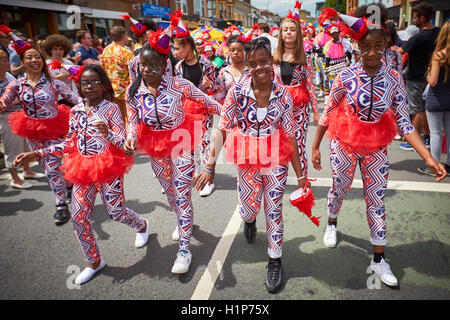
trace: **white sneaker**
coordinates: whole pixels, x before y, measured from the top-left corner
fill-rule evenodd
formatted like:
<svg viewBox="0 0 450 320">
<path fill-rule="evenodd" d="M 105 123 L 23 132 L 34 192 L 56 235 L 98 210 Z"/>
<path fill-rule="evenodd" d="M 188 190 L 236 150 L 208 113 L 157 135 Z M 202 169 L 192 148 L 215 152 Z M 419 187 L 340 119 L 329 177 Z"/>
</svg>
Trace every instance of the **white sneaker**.
<svg viewBox="0 0 450 320">
<path fill-rule="evenodd" d="M 16 183 L 15 184 L 12 180 L 10 184 L 11 188 L 18 189 L 28 189 L 32 187 L 33 185 L 31 183 L 24 181 L 22 185 Z"/>
<path fill-rule="evenodd" d="M 144 220 L 146 223 L 146 231 L 143 233 L 138 232 L 136 233 L 135 246 L 137 248 L 141 248 L 146 245 L 147 242 L 149 237 L 149 225 L 148 220 L 144 219 Z"/>
<path fill-rule="evenodd" d="M 102 257 L 101 260 L 99 267 L 96 269 L 95 270 L 89 267 L 85 268 L 76 278 L 74 283 L 80 285 L 85 283 L 92 279 L 94 275 L 105 267 L 107 265 L 106 264 Z"/>
<path fill-rule="evenodd" d="M 172 268 L 171 272 L 175 274 L 183 274 L 188 272 L 189 268 L 192 258 L 192 254 L 189 252 L 179 251 L 177 255 L 177 258 Z"/>
<path fill-rule="evenodd" d="M 171 239 L 174 241 L 179 241 L 179 237 L 178 226 L 176 226 L 172 234 Z"/>
<path fill-rule="evenodd" d="M 372 260 L 370 266 L 373 271 L 378 275 L 380 276 L 382 282 L 389 286 L 390 286 L 394 287 L 398 285 L 398 282 L 396 278 L 393 274 L 388 263 L 382 258 L 381 259 L 380 263 L 377 263 Z"/>
<path fill-rule="evenodd" d="M 42 173 L 36 173 L 32 175 L 24 173 L 23 174 L 23 178 L 26 179 L 42 179 L 46 177 L 46 175 Z"/>
<path fill-rule="evenodd" d="M 327 226 L 323 239 L 324 245 L 330 248 L 336 247 L 337 239 L 336 233 L 337 235 L 337 229 L 335 225 L 327 225 Z"/>
<path fill-rule="evenodd" d="M 199 193 L 200 196 L 204 197 L 208 196 L 212 193 L 215 188 L 214 182 L 213 183 L 205 185 L 205 186 Z"/>
</svg>

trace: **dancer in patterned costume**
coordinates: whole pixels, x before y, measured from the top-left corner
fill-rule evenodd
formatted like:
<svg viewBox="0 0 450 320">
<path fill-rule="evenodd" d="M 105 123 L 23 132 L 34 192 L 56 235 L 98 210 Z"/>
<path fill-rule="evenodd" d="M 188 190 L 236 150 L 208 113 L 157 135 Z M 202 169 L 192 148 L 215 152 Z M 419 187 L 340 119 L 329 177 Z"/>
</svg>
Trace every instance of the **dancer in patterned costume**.
<svg viewBox="0 0 450 320">
<path fill-rule="evenodd" d="M 125 127 L 119 106 L 112 102 L 114 96 L 111 84 L 104 70 L 99 65 L 91 65 L 86 67 L 81 75 L 81 93 L 85 98 L 85 102 L 80 103 L 71 109 L 69 131 L 65 140 L 58 144 L 32 152 L 19 155 L 15 160 L 19 164 L 24 161 L 30 161 L 50 155 L 57 156 L 67 154 L 64 158 L 64 163 L 61 169 L 64 173 L 65 178 L 73 183 L 72 222 L 75 232 L 85 256 L 89 262 L 89 266 L 76 277 L 75 284 L 82 284 L 90 280 L 98 272 L 103 269 L 106 264 L 99 251 L 90 222 L 97 193 L 100 192 L 102 200 L 110 218 L 133 228 L 137 231 L 135 246 L 139 248 L 144 246 L 148 240 L 149 230 L 147 220 L 140 218 L 135 212 L 124 205 L 123 175 L 133 166 L 133 158 L 125 155 L 122 149 L 125 138 Z"/>
<path fill-rule="evenodd" d="M 223 102 L 230 89 L 237 83 L 243 80 L 249 76 L 249 72 L 245 65 L 244 54 L 244 45 L 245 45 L 243 37 L 239 36 L 230 36 L 227 41 L 228 54 L 231 60 L 231 64 L 221 69 L 219 74 L 220 84 L 219 82 L 220 87 L 218 92 L 214 98 L 219 102 Z"/>
<path fill-rule="evenodd" d="M 298 179 L 298 187 L 303 187 L 307 182 L 301 168 L 295 135 L 296 125 L 293 119 L 291 96 L 285 88 L 272 82 L 271 76 L 273 71 L 272 60 L 269 41 L 264 38 L 258 38 L 246 44 L 245 49 L 246 63 L 251 73 L 250 77 L 236 84 L 228 94 L 222 110 L 218 133 L 214 140 L 207 166 L 196 180 L 196 189 L 202 188 L 207 183 L 213 180 L 217 158 L 225 141 L 226 155 L 227 160 L 236 164 L 238 168 L 237 186 L 239 203 L 239 211 L 245 223 L 244 234 L 249 243 L 254 243 L 256 236 L 256 217 L 260 209 L 263 195 L 269 258 L 268 271 L 266 282 L 268 292 L 276 292 L 282 285 L 281 263 L 283 235 L 282 200 L 288 174 L 288 166 L 291 161 Z"/>
<path fill-rule="evenodd" d="M 9 84 L 0 100 L 0 112 L 13 105 L 16 97 L 22 106 L 22 110 L 14 112 L 9 116 L 9 121 L 13 133 L 19 136 L 27 138 L 28 143 L 32 151 L 42 148 L 47 148 L 64 140 L 69 128 L 69 119 L 70 107 L 63 105 L 58 105 L 57 101 L 60 96 L 64 99 L 74 104 L 82 102 L 77 93 L 71 91 L 64 82 L 50 78 L 44 57 L 38 50 L 31 48 L 21 53 L 21 60 L 26 70 L 26 77 L 15 80 Z M 61 163 L 61 156 L 47 155 L 39 159 L 39 163 L 43 169 L 50 184 L 52 190 L 56 197 L 56 212 L 54 216 L 54 221 L 58 226 L 70 220 L 70 213 L 66 201 L 67 184 L 59 167 Z"/>
<path fill-rule="evenodd" d="M 329 26 L 333 23 L 337 21 L 337 15 L 333 17 L 327 12 L 328 8 L 324 8 L 318 18 L 318 22 L 322 30 L 315 36 L 313 43 L 313 50 L 315 53 L 315 63 L 318 81 L 318 85 L 320 90 L 318 97 L 320 98 L 324 97 L 325 83 L 326 80 L 325 73 L 323 66 L 325 57 L 323 52 L 323 48 L 326 43 L 331 40 L 331 36 L 329 33 Z"/>
<path fill-rule="evenodd" d="M 138 151 L 149 155 L 153 171 L 164 190 L 169 204 L 177 216 L 179 245 L 177 257 L 172 269 L 173 273 L 180 274 L 188 272 L 192 256 L 190 249 L 190 240 L 192 232 L 194 211 L 192 203 L 191 194 L 194 171 L 194 146 L 200 142 L 202 113 L 219 114 L 221 105 L 198 89 L 190 81 L 177 77 L 173 77 L 162 73 L 165 69 L 170 42 L 170 28 L 150 35 L 149 44 L 144 46 L 141 55 L 140 70 L 137 78 L 130 86 L 127 91 L 128 124 L 127 131 L 127 140 L 124 146 L 127 154 L 132 154 L 137 147 Z"/>
<path fill-rule="evenodd" d="M 370 29 L 366 18 L 358 18 L 340 15 L 346 33 L 350 34 L 357 42 L 362 55 L 361 61 L 338 74 L 331 89 L 330 99 L 320 120 L 313 143 L 312 160 L 314 168 L 321 170 L 321 158 L 319 146 L 326 131 L 330 140 L 330 159 L 332 170 L 333 184 L 328 194 L 328 224 L 323 240 L 327 247 L 336 247 L 336 232 L 337 220 L 344 198 L 351 186 L 357 164 L 360 166 L 363 183 L 363 190 L 367 208 L 367 219 L 369 224 L 371 244 L 373 245 L 374 255 L 370 265 L 373 271 L 380 275 L 382 281 L 389 286 L 395 286 L 399 283 L 384 259 L 384 250 L 386 243 L 386 220 L 384 199 L 386 191 L 389 172 L 389 161 L 387 155 L 387 147 L 395 136 L 397 127 L 406 139 L 425 160 L 428 167 L 437 174 L 436 182 L 442 180 L 446 173 L 444 167 L 432 157 L 412 125 L 409 118 L 406 103 L 405 84 L 397 71 L 385 65 L 382 57 L 386 42 L 386 32 L 380 26 L 372 25 Z"/>
<path fill-rule="evenodd" d="M 190 35 L 189 31 L 184 25 L 181 19 L 183 12 L 178 10 L 178 20 L 172 16 L 172 24 L 175 24 L 174 21 L 178 21 L 178 25 L 173 29 L 175 29 L 173 41 L 175 57 L 179 60 L 174 69 L 176 76 L 191 81 L 198 89 L 207 94 L 214 95 L 218 92 L 219 86 L 214 67 L 212 63 L 202 55 L 198 53 L 193 39 Z M 199 147 L 200 155 L 196 154 L 196 176 L 200 172 L 202 164 L 205 165 L 209 154 L 212 126 L 213 128 L 213 114 L 205 112 L 202 123 L 202 139 Z M 216 185 L 213 184 L 205 186 L 200 192 L 200 196 L 209 196 L 213 191 Z"/>
<path fill-rule="evenodd" d="M 313 73 L 311 69 L 307 64 L 306 57 L 303 47 L 301 27 L 299 20 L 299 13 L 294 8 L 294 12 L 290 12 L 281 24 L 280 31 L 279 44 L 274 56 L 274 66 L 275 82 L 280 85 L 284 85 L 291 95 L 293 100 L 293 117 L 298 129 L 295 134 L 296 136 L 300 158 L 301 167 L 304 173 L 307 174 L 307 165 L 306 142 L 309 123 L 310 106 L 313 110 L 314 114 L 314 124 L 317 125 L 319 118 L 319 113 L 317 107 L 317 101 L 312 82 L 312 77 Z"/>
</svg>

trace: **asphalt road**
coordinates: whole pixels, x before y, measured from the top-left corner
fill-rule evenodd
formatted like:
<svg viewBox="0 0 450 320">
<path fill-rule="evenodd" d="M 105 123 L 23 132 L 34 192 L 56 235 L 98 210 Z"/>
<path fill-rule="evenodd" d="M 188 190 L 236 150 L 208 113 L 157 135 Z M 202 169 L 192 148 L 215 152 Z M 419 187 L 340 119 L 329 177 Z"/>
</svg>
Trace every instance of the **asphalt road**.
<svg viewBox="0 0 450 320">
<path fill-rule="evenodd" d="M 179 246 L 169 238 L 177 222 L 157 181 L 153 176 L 148 158 L 144 156 L 137 156 L 135 165 L 125 179 L 126 205 L 149 220 L 151 233 L 147 246 L 141 249 L 134 248 L 135 232 L 128 227 L 112 221 L 108 217 L 99 197 L 96 202 L 92 223 L 101 254 L 108 265 L 94 279 L 80 287 L 75 286 L 73 281 L 77 273 L 87 265 L 70 222 L 58 227 L 53 224 L 54 198 L 46 181 L 37 181 L 31 190 L 21 191 L 10 188 L 6 168 L 0 172 L 0 299 L 142 299 L 179 300 L 198 299 L 231 300 L 366 299 L 450 299 L 450 177 L 444 180 L 436 191 L 433 177 L 419 175 L 415 169 L 424 164 L 416 153 L 400 150 L 396 141 L 389 148 L 391 163 L 390 179 L 394 187 L 389 190 L 386 197 L 388 235 L 386 258 L 400 283 L 400 288 L 392 289 L 380 284 L 374 275 L 367 270 L 372 256 L 362 190 L 357 183 L 361 176 L 357 173 L 354 185 L 344 203 L 338 226 L 338 246 L 332 250 L 324 247 L 322 240 L 326 219 L 326 197 L 330 175 L 327 140 L 321 146 L 324 170 L 319 172 L 310 167 L 310 177 L 322 179 L 312 185 L 318 202 L 313 214 L 322 217 L 322 224 L 318 228 L 290 205 L 288 196 L 296 187 L 289 184 L 284 199 L 284 211 L 285 236 L 283 244 L 283 267 L 285 284 L 278 294 L 268 294 L 264 286 L 267 258 L 264 214 L 260 213 L 257 219 L 258 235 L 254 245 L 248 244 L 242 235 L 243 225 L 237 211 L 236 168 L 228 164 L 217 166 L 216 190 L 210 197 L 200 198 L 194 190 L 193 199 L 195 211 L 192 247 L 193 260 L 189 272 L 181 277 L 170 273 Z M 309 151 L 315 127 L 311 126 L 308 138 Z M 36 171 L 43 171 L 36 165 Z"/>
</svg>

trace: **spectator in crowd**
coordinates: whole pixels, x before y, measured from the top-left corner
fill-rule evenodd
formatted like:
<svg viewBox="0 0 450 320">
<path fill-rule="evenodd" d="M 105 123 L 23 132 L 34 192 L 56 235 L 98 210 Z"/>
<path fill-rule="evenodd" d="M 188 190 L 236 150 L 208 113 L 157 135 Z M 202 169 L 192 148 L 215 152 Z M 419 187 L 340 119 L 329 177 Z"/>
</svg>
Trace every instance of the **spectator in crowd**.
<svg viewBox="0 0 450 320">
<path fill-rule="evenodd" d="M 427 72 L 427 79 L 429 86 L 426 96 L 425 102 L 426 108 L 426 115 L 430 129 L 430 145 L 431 153 L 436 160 L 440 161 L 441 155 L 442 131 L 444 131 L 447 142 L 446 144 L 447 158 L 445 166 L 447 172 L 450 172 L 450 80 L 450 70 L 449 66 L 450 62 L 449 56 L 450 52 L 450 44 L 449 40 L 450 34 L 450 20 L 443 25 L 436 42 L 436 47 L 433 53 Z M 426 166 L 424 168 L 418 168 L 418 172 L 434 176 L 436 175 Z"/>
<path fill-rule="evenodd" d="M 17 169 L 13 164 L 14 159 L 21 153 L 29 151 L 29 149 L 24 138 L 16 135 L 12 133 L 11 128 L 8 122 L 9 114 L 18 110 L 20 110 L 20 103 L 0 115 L 0 135 L 4 151 L 5 165 L 11 176 L 10 187 L 18 189 L 28 189 L 32 187 L 31 183 L 22 180 L 18 173 Z M 0 50 L 0 96 L 1 96 L 10 82 L 16 79 L 9 73 L 10 67 L 10 63 L 7 55 L 4 51 Z M 34 172 L 30 167 L 28 163 L 23 163 L 23 177 L 26 179 L 39 179 L 46 178 L 44 174 Z"/>
<path fill-rule="evenodd" d="M 270 27 L 267 23 L 263 22 L 258 24 L 260 29 L 260 33 L 259 33 L 258 37 L 266 37 L 270 42 L 272 56 L 274 54 L 278 46 L 278 39 L 272 36 L 271 37 L 269 33 L 270 31 Z"/>
<path fill-rule="evenodd" d="M 127 30 L 121 26 L 116 26 L 111 29 L 110 34 L 113 43 L 107 46 L 104 50 L 100 60 L 108 76 L 111 81 L 114 92 L 114 102 L 118 104 L 122 113 L 123 119 L 126 120 L 125 92 L 130 82 L 130 76 L 128 70 L 128 65 L 130 61 L 134 56 L 133 52 L 125 47 L 125 45 L 128 41 Z"/>
<path fill-rule="evenodd" d="M 103 52 L 104 47 L 102 46 L 103 40 L 96 35 L 94 35 L 93 38 L 93 46 L 96 51 L 97 51 L 98 55 L 101 55 Z"/>
<path fill-rule="evenodd" d="M 134 50 L 134 54 L 137 55 L 140 53 L 141 49 L 147 41 L 149 33 L 152 31 L 157 31 L 157 24 L 151 19 L 145 19 L 141 21 L 138 21 L 144 26 L 147 28 L 145 33 L 141 36 L 137 36 L 133 33 L 136 37 L 137 38 L 137 42 L 135 43 Z"/>
<path fill-rule="evenodd" d="M 419 33 L 411 37 L 399 50 L 400 53 L 409 53 L 409 64 L 406 79 L 407 98 L 409 107 L 409 113 L 412 118 L 412 124 L 420 135 L 422 131 L 424 135 L 423 139 L 425 144 L 429 149 L 429 137 L 430 133 L 425 112 L 425 101 L 421 98 L 427 84 L 425 79 L 425 75 L 430 56 L 434 49 L 435 45 L 435 41 L 439 32 L 439 28 L 433 26 L 430 21 L 434 11 L 434 7 L 427 2 L 423 2 L 412 8 L 413 23 L 420 29 Z M 414 150 L 412 146 L 408 143 L 401 143 L 400 148 L 404 150 Z"/>
<path fill-rule="evenodd" d="M 91 35 L 89 31 L 84 30 L 80 30 L 76 33 L 76 37 L 80 45 L 76 52 L 81 54 L 81 58 L 78 64 L 81 65 L 89 65 L 94 63 L 96 64 L 100 64 L 98 57 L 98 53 L 93 47 L 93 40 Z"/>
<path fill-rule="evenodd" d="M 9 58 L 11 73 L 13 76 L 17 77 L 23 74 L 24 72 L 24 66 L 21 64 L 20 59 L 20 55 L 16 53 L 15 49 L 10 48 L 11 53 Z M 15 30 L 13 30 L 13 33 L 18 36 L 21 40 L 26 41 L 28 41 L 27 40 L 26 36 L 22 33 Z"/>
<path fill-rule="evenodd" d="M 2 51 L 6 53 L 9 62 L 11 54 L 13 50 L 9 47 L 10 43 L 10 38 L 8 32 L 11 32 L 12 30 L 8 28 L 4 25 L 1 25 L 2 28 L 0 30 L 0 51 Z"/>
<path fill-rule="evenodd" d="M 78 91 L 76 84 L 74 80 L 69 80 L 70 73 L 67 70 L 67 68 L 73 65 L 72 61 L 67 59 L 68 54 L 72 47 L 70 40 L 66 37 L 62 35 L 58 34 L 54 34 L 47 37 L 43 45 L 43 48 L 48 57 L 46 62 L 49 68 L 49 73 L 51 77 L 62 81 L 66 83 L 72 91 Z M 71 107 L 73 106 L 73 104 L 59 96 L 58 103 L 67 105 Z M 56 68 L 50 67 L 55 60 L 65 66 L 61 68 Z M 75 59 L 79 61 L 82 55 L 77 55 Z"/>
</svg>

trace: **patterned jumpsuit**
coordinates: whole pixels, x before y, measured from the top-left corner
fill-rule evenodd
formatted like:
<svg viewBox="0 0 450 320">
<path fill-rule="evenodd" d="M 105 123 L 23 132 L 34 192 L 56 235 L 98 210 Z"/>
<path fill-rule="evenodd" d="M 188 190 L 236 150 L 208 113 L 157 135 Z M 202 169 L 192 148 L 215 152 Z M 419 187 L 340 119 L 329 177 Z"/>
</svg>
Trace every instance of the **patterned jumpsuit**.
<svg viewBox="0 0 450 320">
<path fill-rule="evenodd" d="M 74 183 L 72 201 L 72 224 L 85 256 L 90 263 L 97 263 L 101 260 L 99 251 L 90 222 L 97 193 L 100 192 L 103 203 L 107 210 L 109 217 L 115 221 L 128 225 L 138 231 L 142 231 L 146 223 L 135 212 L 124 205 L 125 199 L 123 185 L 124 180 L 123 176 L 110 178 L 106 183 L 95 182 L 85 185 Z M 56 155 L 61 156 L 65 151 L 67 145 L 76 141 L 76 147 L 82 157 L 92 157 L 103 153 L 110 144 L 122 149 L 125 138 L 125 127 L 120 109 L 118 105 L 104 99 L 100 104 L 94 107 L 88 115 L 85 111 L 83 102 L 72 108 L 71 112 L 69 132 L 65 141 L 47 148 L 35 151 L 41 156 Z M 92 124 L 102 122 L 108 125 L 109 135 L 105 138 Z"/>
<path fill-rule="evenodd" d="M 58 114 L 57 102 L 59 96 L 75 105 L 82 101 L 78 94 L 70 90 L 66 84 L 61 81 L 53 79 L 50 80 L 43 74 L 34 89 L 26 78 L 21 78 L 14 81 L 9 84 L 0 100 L 7 106 L 11 106 L 17 97 L 27 117 L 39 119 L 48 119 L 56 117 Z M 39 159 L 39 162 L 44 171 L 49 182 L 52 190 L 56 197 L 56 206 L 65 206 L 66 200 L 66 182 L 63 177 L 63 173 L 58 169 L 61 164 L 62 157 L 54 155 L 47 155 Z M 27 139 L 29 145 L 31 150 L 35 151 L 41 148 L 46 148 L 64 141 L 64 136 L 59 139 L 55 140 L 40 140 L 38 141 Z"/>
<path fill-rule="evenodd" d="M 383 114 L 390 109 L 393 111 L 401 135 L 406 136 L 414 130 L 407 112 L 405 86 L 399 73 L 383 63 L 380 69 L 372 78 L 366 73 L 359 62 L 343 71 L 334 80 L 330 95 L 330 99 L 320 120 L 319 124 L 326 127 L 334 120 L 328 115 L 332 112 L 345 97 L 360 120 L 367 123 L 377 123 Z M 330 159 L 332 170 L 333 185 L 328 193 L 328 217 L 337 218 L 345 196 L 348 192 L 353 181 L 356 165 L 360 164 L 364 196 L 367 207 L 367 217 L 370 230 L 371 244 L 385 246 L 386 240 L 385 205 L 384 201 L 389 173 L 389 162 L 387 154 L 387 147 L 381 147 L 377 150 L 368 154 L 349 153 L 338 139 L 330 139 Z"/>
<path fill-rule="evenodd" d="M 207 93 L 209 92 L 213 94 L 217 92 L 219 88 L 218 81 L 216 78 L 215 70 L 213 64 L 202 55 L 198 55 L 198 62 L 202 71 L 202 77 L 205 76 L 212 82 L 211 88 L 205 88 L 203 84 L 201 79 L 198 87 L 202 92 Z M 200 146 L 200 150 L 202 157 L 203 164 L 205 165 L 208 159 L 209 155 L 210 147 L 211 133 L 213 125 L 213 114 L 207 114 L 204 118 L 202 124 L 202 141 Z M 184 71 L 183 64 L 184 60 L 181 60 L 176 64 L 174 69 L 176 77 L 184 78 Z"/>
<path fill-rule="evenodd" d="M 288 164 L 282 164 L 270 169 L 259 169 L 254 166 L 238 166 L 237 186 L 240 214 L 243 220 L 249 223 L 253 221 L 259 212 L 262 199 L 264 194 L 264 208 L 266 219 L 266 229 L 268 241 L 268 255 L 274 259 L 282 257 L 282 245 L 284 228 L 282 214 L 282 203 L 288 172 Z M 291 95 L 281 86 L 274 84 L 267 108 L 267 114 L 262 122 L 258 122 L 256 98 L 251 87 L 251 76 L 244 81 L 237 83 L 234 88 L 228 94 L 222 110 L 219 129 L 229 131 L 237 125 L 243 135 L 255 137 L 266 137 L 271 135 L 278 129 L 282 129 L 291 137 L 295 136 L 296 125 L 293 119 Z"/>
<path fill-rule="evenodd" d="M 307 160 L 306 145 L 307 133 L 309 125 L 310 106 L 314 112 L 318 112 L 317 105 L 317 100 L 312 82 L 313 72 L 309 66 L 305 66 L 297 65 L 294 70 L 291 82 L 290 82 L 289 86 L 295 86 L 304 85 L 309 95 L 309 99 L 308 103 L 304 105 L 294 106 L 293 112 L 294 120 L 298 129 L 295 134 L 299 151 L 301 168 L 305 174 L 307 174 L 308 164 Z M 281 69 L 279 65 L 274 66 L 275 82 L 280 85 L 284 85 L 281 74 Z"/>
<path fill-rule="evenodd" d="M 190 82 L 181 78 L 164 75 L 157 92 L 156 99 L 142 82 L 134 96 L 129 96 L 127 91 L 127 106 L 128 116 L 127 139 L 133 139 L 137 141 L 139 124 L 142 124 L 156 131 L 161 131 L 174 129 L 184 122 L 185 118 L 184 99 L 187 98 L 205 104 L 211 114 L 219 114 L 221 105 L 198 89 Z M 169 204 L 177 216 L 179 237 L 179 246 L 180 250 L 190 251 L 190 241 L 193 223 L 193 208 L 191 196 L 194 168 L 194 152 L 186 152 L 178 158 L 166 157 L 160 158 L 150 157 L 152 168 L 157 178 L 164 190 Z"/>
</svg>

